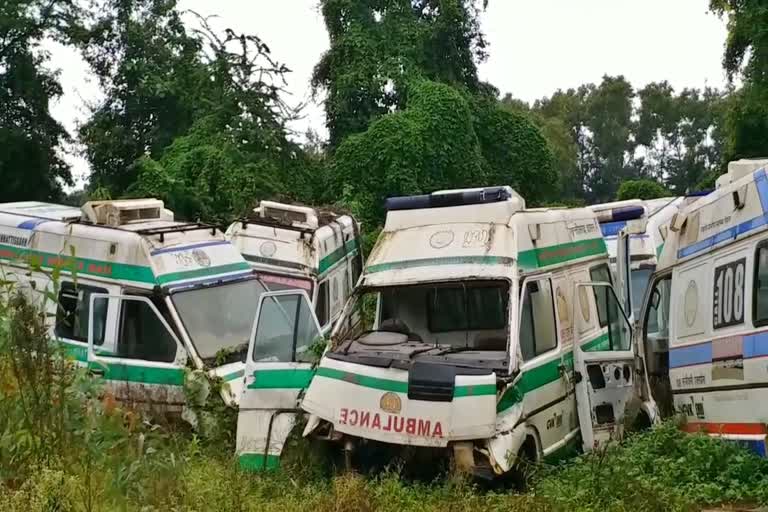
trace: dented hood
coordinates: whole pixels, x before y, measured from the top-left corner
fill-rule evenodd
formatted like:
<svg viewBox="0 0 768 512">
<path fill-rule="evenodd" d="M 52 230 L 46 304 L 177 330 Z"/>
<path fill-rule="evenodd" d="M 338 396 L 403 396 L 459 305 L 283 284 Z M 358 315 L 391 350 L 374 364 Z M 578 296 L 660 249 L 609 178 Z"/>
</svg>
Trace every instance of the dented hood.
<svg viewBox="0 0 768 512">
<path fill-rule="evenodd" d="M 449 365 L 415 363 L 408 369 L 374 367 L 324 357 L 302 401 L 302 409 L 332 424 L 335 431 L 362 438 L 395 444 L 434 447 L 445 446 L 452 441 L 491 438 L 495 432 L 496 420 L 496 374 L 490 370 L 464 369 Z"/>
<path fill-rule="evenodd" d="M 449 279 L 454 279 L 458 276 L 490 277 L 507 276 L 515 262 L 516 247 L 513 229 L 506 225 L 489 223 L 452 223 L 448 224 L 436 224 L 382 232 L 367 261 L 364 278 L 365 286 L 379 286 Z"/>
</svg>

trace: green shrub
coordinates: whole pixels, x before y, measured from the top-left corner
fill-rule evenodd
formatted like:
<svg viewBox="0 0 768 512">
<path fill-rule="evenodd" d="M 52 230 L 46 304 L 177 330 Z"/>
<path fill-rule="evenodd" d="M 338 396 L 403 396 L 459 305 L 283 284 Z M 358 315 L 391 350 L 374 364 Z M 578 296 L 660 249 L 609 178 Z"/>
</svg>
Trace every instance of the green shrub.
<svg viewBox="0 0 768 512">
<path fill-rule="evenodd" d="M 621 201 L 624 200 L 635 199 L 648 200 L 670 196 L 670 192 L 663 186 L 654 180 L 644 179 L 632 180 L 624 181 L 620 186 L 617 193 L 617 200 Z"/>
<path fill-rule="evenodd" d="M 672 423 L 667 423 L 647 433 L 635 435 L 621 445 L 580 457 L 561 467 L 545 470 L 538 477 L 536 493 L 551 500 L 557 506 L 570 510 L 600 511 L 607 510 L 626 511 L 688 510 L 695 506 L 733 502 L 768 503 L 768 461 L 750 453 L 740 446 L 703 435 L 684 434 Z"/>
</svg>

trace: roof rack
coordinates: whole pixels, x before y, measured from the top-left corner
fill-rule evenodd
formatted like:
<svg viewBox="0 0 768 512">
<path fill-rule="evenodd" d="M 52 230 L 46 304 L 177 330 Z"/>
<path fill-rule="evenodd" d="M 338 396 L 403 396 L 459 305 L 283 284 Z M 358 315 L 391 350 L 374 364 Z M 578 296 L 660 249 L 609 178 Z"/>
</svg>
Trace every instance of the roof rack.
<svg viewBox="0 0 768 512">
<path fill-rule="evenodd" d="M 201 230 L 211 230 L 211 234 L 214 235 L 219 226 L 215 225 L 198 222 L 193 223 L 179 224 L 171 226 L 167 226 L 161 227 L 136 230 L 135 233 L 146 236 L 151 236 L 160 235 L 160 243 L 164 242 L 164 235 L 173 233 L 177 233 Z"/>
<path fill-rule="evenodd" d="M 253 216 L 244 217 L 235 221 L 241 223 L 242 228 L 245 229 L 248 224 L 252 224 L 298 232 L 313 235 L 316 231 L 307 227 L 294 225 L 280 222 L 267 217 Z"/>
</svg>

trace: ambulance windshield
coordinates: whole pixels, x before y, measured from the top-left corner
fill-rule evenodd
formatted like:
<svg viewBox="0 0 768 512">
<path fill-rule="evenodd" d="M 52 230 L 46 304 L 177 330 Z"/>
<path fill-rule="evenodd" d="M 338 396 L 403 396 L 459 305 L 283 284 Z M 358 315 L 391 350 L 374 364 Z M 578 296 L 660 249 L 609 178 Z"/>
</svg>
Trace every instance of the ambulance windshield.
<svg viewBox="0 0 768 512">
<path fill-rule="evenodd" d="M 199 356 L 208 363 L 223 364 L 245 360 L 254 318 L 260 297 L 263 292 L 296 289 L 304 290 L 311 294 L 312 282 L 308 280 L 269 274 L 261 274 L 257 277 L 215 286 L 201 287 L 172 294 L 172 300 Z"/>
<path fill-rule="evenodd" d="M 222 364 L 245 360 L 254 317 L 260 295 L 266 290 L 262 282 L 256 279 L 249 279 L 216 286 L 206 287 L 179 292 L 172 295 L 172 300 L 198 354 L 205 362 Z"/>
<path fill-rule="evenodd" d="M 358 300 L 362 302 L 362 318 L 374 316 L 373 322 L 359 329 L 342 329 L 339 338 L 343 340 L 336 351 L 348 355 L 359 354 L 368 357 L 379 355 L 401 359 L 423 358 L 432 356 L 479 357 L 486 359 L 505 359 L 509 325 L 509 284 L 505 281 L 489 281 L 469 280 L 455 282 L 427 283 L 410 286 L 394 286 L 366 290 Z"/>
</svg>

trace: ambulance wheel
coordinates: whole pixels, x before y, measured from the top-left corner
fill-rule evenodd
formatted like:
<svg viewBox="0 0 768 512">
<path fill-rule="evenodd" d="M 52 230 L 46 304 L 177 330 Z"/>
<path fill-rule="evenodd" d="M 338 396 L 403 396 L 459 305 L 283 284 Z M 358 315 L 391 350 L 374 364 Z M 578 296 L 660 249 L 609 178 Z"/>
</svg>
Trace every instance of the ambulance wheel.
<svg viewBox="0 0 768 512">
<path fill-rule="evenodd" d="M 652 425 L 651 419 L 648 414 L 644 411 L 640 411 L 635 418 L 632 426 L 634 431 L 638 432 L 642 432 L 650 429 Z"/>
<path fill-rule="evenodd" d="M 534 467 L 538 459 L 538 451 L 535 439 L 529 435 L 519 450 L 514 464 L 509 475 L 513 483 L 519 490 L 524 491 L 528 488 Z"/>
</svg>

